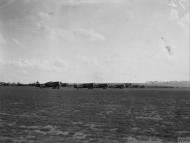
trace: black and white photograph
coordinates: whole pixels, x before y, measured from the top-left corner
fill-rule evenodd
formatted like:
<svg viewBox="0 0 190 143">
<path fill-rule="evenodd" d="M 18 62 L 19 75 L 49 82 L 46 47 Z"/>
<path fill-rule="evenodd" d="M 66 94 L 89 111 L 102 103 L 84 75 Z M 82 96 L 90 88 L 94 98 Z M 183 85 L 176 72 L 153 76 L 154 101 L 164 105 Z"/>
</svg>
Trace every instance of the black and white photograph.
<svg viewBox="0 0 190 143">
<path fill-rule="evenodd" d="M 190 0 L 0 0 L 0 143 L 190 143 Z"/>
</svg>

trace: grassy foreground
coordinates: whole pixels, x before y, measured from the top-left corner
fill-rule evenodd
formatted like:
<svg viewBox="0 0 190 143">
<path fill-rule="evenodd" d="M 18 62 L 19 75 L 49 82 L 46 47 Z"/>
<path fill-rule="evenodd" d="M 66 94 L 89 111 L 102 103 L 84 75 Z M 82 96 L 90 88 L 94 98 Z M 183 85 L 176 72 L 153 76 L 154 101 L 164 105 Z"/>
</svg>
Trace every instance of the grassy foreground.
<svg viewBox="0 0 190 143">
<path fill-rule="evenodd" d="M 91 90 L 85 89 L 62 89 L 58 90 L 50 89 L 43 89 L 31 87 L 0 87 L 0 142 L 5 143 L 119 143 L 148 142 L 152 143 L 171 142 L 177 142 L 177 138 L 190 136 L 190 89 L 105 89 L 95 89 Z"/>
</svg>

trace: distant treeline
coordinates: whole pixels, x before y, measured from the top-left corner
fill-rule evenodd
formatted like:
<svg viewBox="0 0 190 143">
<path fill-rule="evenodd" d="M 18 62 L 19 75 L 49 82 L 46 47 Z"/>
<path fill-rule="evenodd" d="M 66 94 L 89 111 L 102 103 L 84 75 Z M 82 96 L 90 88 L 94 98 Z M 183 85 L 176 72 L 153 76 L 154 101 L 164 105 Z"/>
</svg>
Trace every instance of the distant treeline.
<svg viewBox="0 0 190 143">
<path fill-rule="evenodd" d="M 90 89 L 99 88 L 103 89 L 112 88 L 124 89 L 125 88 L 173 88 L 170 86 L 149 86 L 141 84 L 129 83 L 65 83 L 57 81 L 55 82 L 52 81 L 44 83 L 41 83 L 37 81 L 38 82 L 26 84 L 20 83 L 12 83 L 0 82 L 0 86 L 30 86 L 42 88 L 51 88 L 55 89 L 64 88 L 74 88 L 78 89 L 83 88 Z"/>
</svg>

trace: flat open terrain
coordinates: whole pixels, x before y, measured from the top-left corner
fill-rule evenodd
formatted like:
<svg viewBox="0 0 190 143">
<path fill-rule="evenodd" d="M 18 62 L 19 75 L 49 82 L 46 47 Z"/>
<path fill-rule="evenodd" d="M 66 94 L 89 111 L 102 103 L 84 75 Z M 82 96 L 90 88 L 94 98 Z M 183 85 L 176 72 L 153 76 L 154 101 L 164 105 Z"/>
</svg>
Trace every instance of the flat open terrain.
<svg viewBox="0 0 190 143">
<path fill-rule="evenodd" d="M 105 89 L 95 89 L 91 90 L 85 89 L 65 89 L 63 88 L 58 90 L 54 89 L 41 89 L 33 87 L 0 87 L 0 143 L 132 143 L 141 142 L 146 143 L 177 142 L 177 137 L 190 137 L 190 89 Z"/>
</svg>

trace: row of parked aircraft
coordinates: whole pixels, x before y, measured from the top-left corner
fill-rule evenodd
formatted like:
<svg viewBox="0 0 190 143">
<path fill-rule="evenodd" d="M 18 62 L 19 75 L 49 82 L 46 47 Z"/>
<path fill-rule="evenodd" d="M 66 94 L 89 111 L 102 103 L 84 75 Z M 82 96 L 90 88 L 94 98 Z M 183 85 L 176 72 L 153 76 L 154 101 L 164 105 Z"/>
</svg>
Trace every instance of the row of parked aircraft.
<svg viewBox="0 0 190 143">
<path fill-rule="evenodd" d="M 118 88 L 122 89 L 125 88 L 134 86 L 130 83 L 83 83 L 71 84 L 59 82 L 49 82 L 41 84 L 38 81 L 35 85 L 36 87 L 45 88 L 49 88 L 58 89 L 62 87 L 72 87 L 77 89 L 84 88 L 91 89 L 96 88 L 100 88 L 104 89 L 109 88 Z"/>
</svg>

